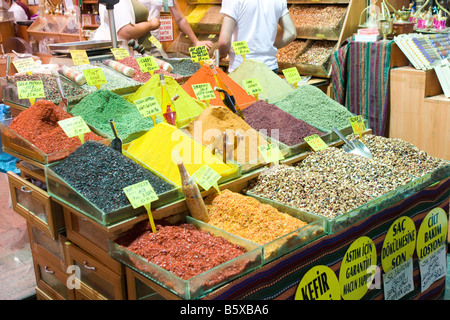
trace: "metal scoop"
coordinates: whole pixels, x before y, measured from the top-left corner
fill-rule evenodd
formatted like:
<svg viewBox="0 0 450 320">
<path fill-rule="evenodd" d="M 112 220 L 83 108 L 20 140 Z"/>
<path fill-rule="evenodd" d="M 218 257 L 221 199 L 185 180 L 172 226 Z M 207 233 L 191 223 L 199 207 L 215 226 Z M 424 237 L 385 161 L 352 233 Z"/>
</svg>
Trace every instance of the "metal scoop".
<svg viewBox="0 0 450 320">
<path fill-rule="evenodd" d="M 115 137 L 111 142 L 110 147 L 115 150 L 121 153 L 122 153 L 122 140 L 119 138 L 115 124 L 113 119 L 110 119 L 109 121 L 113 132 Z"/>
<path fill-rule="evenodd" d="M 345 138 L 338 129 L 334 127 L 332 130 L 341 138 L 344 142 L 343 148 L 345 152 L 354 154 L 362 156 L 369 159 L 372 159 L 373 157 L 370 150 L 359 140 L 352 140 L 350 141 Z"/>
</svg>

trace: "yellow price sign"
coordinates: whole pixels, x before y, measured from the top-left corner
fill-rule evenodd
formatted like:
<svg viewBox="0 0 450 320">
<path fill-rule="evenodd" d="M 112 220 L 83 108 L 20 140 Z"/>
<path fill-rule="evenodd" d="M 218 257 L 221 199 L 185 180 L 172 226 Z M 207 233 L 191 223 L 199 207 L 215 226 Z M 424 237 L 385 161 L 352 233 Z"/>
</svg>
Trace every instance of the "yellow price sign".
<svg viewBox="0 0 450 320">
<path fill-rule="evenodd" d="M 110 49 L 113 54 L 115 59 L 118 60 L 128 57 L 129 57 L 129 55 L 128 51 L 124 48 L 112 48 Z"/>
<path fill-rule="evenodd" d="M 147 72 L 152 73 L 157 70 L 159 70 L 159 67 L 154 57 L 152 56 L 146 56 L 144 57 L 136 58 L 136 60 L 142 72 L 146 73 Z"/>
<path fill-rule="evenodd" d="M 328 147 L 328 145 L 316 134 L 309 136 L 304 138 L 305 142 L 307 142 L 311 147 L 314 151 L 319 151 L 324 149 Z"/>
<path fill-rule="evenodd" d="M 351 124 L 353 131 L 354 134 L 359 134 L 359 135 L 366 131 L 364 120 L 361 115 L 357 115 L 359 116 L 350 117 L 349 120 Z"/>
<path fill-rule="evenodd" d="M 134 103 L 138 109 L 142 116 L 144 118 L 148 117 L 162 113 L 161 107 L 160 105 L 154 96 L 150 96 L 135 101 Z"/>
<path fill-rule="evenodd" d="M 90 63 L 89 59 L 85 50 L 70 50 L 71 57 L 74 65 L 79 65 L 90 64 Z"/>
<path fill-rule="evenodd" d="M 41 80 L 35 80 L 33 81 L 18 81 L 16 85 L 17 85 L 17 87 L 19 99 L 29 99 L 32 106 L 37 98 L 45 98 L 45 93 L 43 83 Z"/>
<path fill-rule="evenodd" d="M 63 130 L 69 138 L 76 136 L 78 136 L 82 144 L 84 143 L 84 134 L 90 132 L 91 130 L 80 116 L 77 116 L 73 117 L 58 121 L 58 123 Z"/>
<path fill-rule="evenodd" d="M 293 84 L 296 86 L 299 81 L 301 81 L 301 77 L 296 67 L 290 67 L 292 68 L 283 69 L 282 71 L 286 79 L 289 84 Z"/>
<path fill-rule="evenodd" d="M 192 87 L 196 96 L 198 100 L 201 100 L 208 101 L 216 98 L 215 94 L 212 88 L 210 83 L 203 83 L 199 84 L 196 84 L 192 85 Z"/>
<path fill-rule="evenodd" d="M 12 62 L 18 73 L 25 72 L 26 72 L 29 74 L 31 74 L 34 69 L 36 68 L 36 64 L 33 58 L 31 57 L 28 58 L 15 60 L 12 61 Z"/>
<path fill-rule="evenodd" d="M 416 247 L 419 260 L 423 260 L 425 258 L 429 255 L 436 251 L 441 247 L 445 245 L 448 228 L 448 222 L 446 213 L 444 209 L 437 207 L 430 211 L 425 217 L 422 222 L 418 232 L 417 239 L 417 243 Z"/>
<path fill-rule="evenodd" d="M 89 68 L 91 69 L 87 69 L 83 70 L 83 75 L 84 73 L 88 85 L 92 86 L 96 86 L 98 90 L 102 84 L 106 84 L 107 82 L 103 72 L 101 68 Z"/>
<path fill-rule="evenodd" d="M 144 206 L 147 211 L 152 230 L 155 234 L 156 230 L 150 207 L 151 203 L 159 199 L 159 198 L 148 180 L 143 181 L 123 188 L 124 192 L 131 204 L 134 209 Z"/>
<path fill-rule="evenodd" d="M 250 50 L 246 41 L 235 41 L 237 42 L 232 42 L 233 51 L 234 50 L 236 55 L 240 55 L 245 56 L 246 54 L 250 54 Z"/>
<path fill-rule="evenodd" d="M 208 51 L 205 45 L 202 46 L 192 47 L 189 48 L 189 52 L 192 60 L 192 62 L 202 62 L 210 59 Z"/>
<path fill-rule="evenodd" d="M 221 175 L 215 171 L 209 166 L 205 164 L 196 171 L 192 176 L 195 181 L 206 191 L 213 187 L 220 193 L 220 190 L 218 186 L 218 182 L 221 178 Z"/>
<path fill-rule="evenodd" d="M 150 42 L 154 45 L 155 45 L 156 48 L 161 49 L 162 47 L 162 45 L 156 37 L 152 35 L 152 36 L 148 38 Z"/>
<path fill-rule="evenodd" d="M 295 296 L 294 300 L 340 300 L 340 288 L 338 279 L 334 271 L 327 266 L 319 265 L 310 269 L 302 278 L 296 290 Z"/>
<path fill-rule="evenodd" d="M 263 92 L 263 89 L 259 80 L 260 79 L 254 78 L 250 78 L 252 79 L 244 79 L 242 82 L 247 93 L 248 94 L 257 96 L 258 94 Z"/>
<path fill-rule="evenodd" d="M 279 160 L 284 160 L 284 157 L 280 151 L 278 145 L 274 143 L 263 145 L 262 145 L 258 147 L 258 149 L 266 163 L 269 163 L 274 162 L 277 166 L 279 162 Z"/>
</svg>

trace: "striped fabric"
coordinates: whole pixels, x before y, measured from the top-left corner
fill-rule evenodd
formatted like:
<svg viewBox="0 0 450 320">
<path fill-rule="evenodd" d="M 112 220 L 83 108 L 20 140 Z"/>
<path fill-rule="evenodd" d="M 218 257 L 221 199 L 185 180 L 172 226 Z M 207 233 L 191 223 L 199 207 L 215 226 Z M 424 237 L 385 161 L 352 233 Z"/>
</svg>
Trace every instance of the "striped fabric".
<svg viewBox="0 0 450 320">
<path fill-rule="evenodd" d="M 332 70 L 331 74 L 334 92 L 336 101 L 343 105 L 350 111 L 355 114 L 360 115 L 369 120 L 369 125 L 375 135 L 385 136 L 390 102 L 389 87 L 390 57 L 392 41 L 360 42 L 355 42 L 353 37 L 345 40 L 338 51 L 333 53 L 331 61 L 332 65 Z"/>
<path fill-rule="evenodd" d="M 316 265 L 325 265 L 332 269 L 338 278 L 342 259 L 351 243 L 360 237 L 366 236 L 372 239 L 377 249 L 377 264 L 381 271 L 381 252 L 385 236 L 389 228 L 395 220 L 401 216 L 408 216 L 414 221 L 417 232 L 426 214 L 433 208 L 440 207 L 449 213 L 450 178 L 447 178 L 412 195 L 377 213 L 337 233 L 325 236 L 305 246 L 285 255 L 242 277 L 235 280 L 203 297 L 205 299 L 235 300 L 244 299 L 254 300 L 277 299 L 294 299 L 297 287 L 305 273 Z M 404 299 L 442 299 L 445 291 L 445 277 L 435 282 L 432 286 L 422 293 L 420 287 L 420 275 L 417 254 L 413 255 L 413 270 L 414 290 L 405 296 Z M 363 298 L 369 300 L 384 299 L 383 286 L 382 288 L 369 290 Z"/>
</svg>

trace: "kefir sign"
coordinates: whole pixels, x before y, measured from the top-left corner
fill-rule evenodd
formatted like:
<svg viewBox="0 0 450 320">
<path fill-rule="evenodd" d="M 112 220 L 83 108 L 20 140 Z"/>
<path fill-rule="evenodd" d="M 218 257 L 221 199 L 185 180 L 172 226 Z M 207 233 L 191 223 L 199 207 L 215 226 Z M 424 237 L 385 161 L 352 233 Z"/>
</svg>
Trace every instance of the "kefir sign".
<svg viewBox="0 0 450 320">
<path fill-rule="evenodd" d="M 326 266 L 315 266 L 306 273 L 303 277 L 296 291 L 295 300 L 340 300 L 340 295 L 339 282 L 336 275 L 333 270 Z"/>
</svg>

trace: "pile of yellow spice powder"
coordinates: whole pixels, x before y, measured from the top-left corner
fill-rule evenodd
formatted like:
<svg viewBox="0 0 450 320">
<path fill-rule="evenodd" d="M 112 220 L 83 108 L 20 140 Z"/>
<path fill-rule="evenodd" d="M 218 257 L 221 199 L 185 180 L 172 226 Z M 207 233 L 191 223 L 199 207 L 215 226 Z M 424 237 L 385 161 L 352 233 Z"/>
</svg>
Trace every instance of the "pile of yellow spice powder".
<svg viewBox="0 0 450 320">
<path fill-rule="evenodd" d="M 233 192 L 229 190 L 225 190 L 218 194 L 214 194 L 207 197 L 205 201 L 210 217 L 210 219 L 208 223 L 218 228 L 246 239 L 260 245 L 266 244 L 306 225 L 307 223 L 280 211 L 270 205 L 261 203 L 257 199 Z"/>
</svg>

